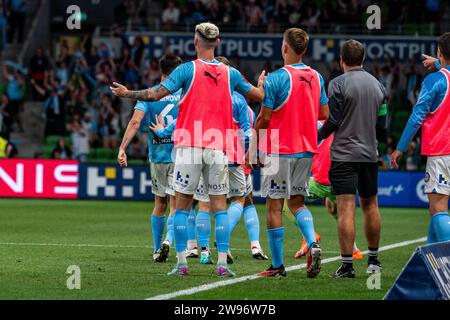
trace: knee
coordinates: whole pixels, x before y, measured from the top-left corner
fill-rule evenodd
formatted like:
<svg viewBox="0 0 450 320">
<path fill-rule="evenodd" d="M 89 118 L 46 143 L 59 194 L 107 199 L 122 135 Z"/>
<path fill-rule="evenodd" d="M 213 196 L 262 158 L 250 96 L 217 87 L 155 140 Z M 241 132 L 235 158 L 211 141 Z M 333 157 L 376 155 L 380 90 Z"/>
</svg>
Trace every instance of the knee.
<svg viewBox="0 0 450 320">
<path fill-rule="evenodd" d="M 373 198 L 360 199 L 360 202 L 362 210 L 366 213 L 371 213 L 377 210 L 378 210 L 378 206 L 377 199 L 376 197 L 371 197 Z"/>
<path fill-rule="evenodd" d="M 167 198 L 163 197 L 156 196 L 155 201 L 155 208 L 154 213 L 157 215 L 164 215 L 166 211 L 168 206 L 167 202 Z"/>
</svg>

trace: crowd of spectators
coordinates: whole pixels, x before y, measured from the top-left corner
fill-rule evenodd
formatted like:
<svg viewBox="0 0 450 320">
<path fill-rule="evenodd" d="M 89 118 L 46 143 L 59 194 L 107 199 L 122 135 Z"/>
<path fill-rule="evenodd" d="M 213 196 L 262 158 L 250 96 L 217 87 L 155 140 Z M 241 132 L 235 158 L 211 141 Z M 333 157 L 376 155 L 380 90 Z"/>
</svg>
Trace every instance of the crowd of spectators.
<svg viewBox="0 0 450 320">
<path fill-rule="evenodd" d="M 217 22 L 222 30 L 234 32 L 278 32 L 292 26 L 301 26 L 311 32 L 362 32 L 361 24 L 365 24 L 367 6 L 374 4 L 379 5 L 382 10 L 383 30 L 393 32 L 400 32 L 403 25 L 412 24 L 438 23 L 441 18 L 442 7 L 445 1 L 437 0 L 419 0 L 415 1 L 399 0 L 290 0 L 227 0 L 222 1 L 214 0 L 170 0 L 165 6 L 160 19 L 164 30 L 183 30 L 206 20 L 211 20 Z"/>
<path fill-rule="evenodd" d="M 63 145 L 63 140 L 60 140 L 52 153 L 54 157 L 66 157 L 86 161 L 92 148 L 99 148 L 115 150 L 118 146 L 122 133 L 133 107 L 128 100 L 126 107 L 121 106 L 122 101 L 111 95 L 109 87 L 112 82 L 117 81 L 135 89 L 152 86 L 158 83 L 161 75 L 157 59 L 149 59 L 142 38 L 136 37 L 131 44 L 124 39 L 120 53 L 115 53 L 107 43 L 102 42 L 95 45 L 90 36 L 86 36 L 79 47 L 74 47 L 63 41 L 59 43 L 56 55 L 50 56 L 41 48 L 37 49 L 29 62 L 28 69 L 32 100 L 43 104 L 45 124 L 45 137 L 52 136 L 70 137 L 71 151 L 66 151 L 67 144 Z M 141 158 L 145 158 L 145 143 L 142 147 Z"/>
</svg>

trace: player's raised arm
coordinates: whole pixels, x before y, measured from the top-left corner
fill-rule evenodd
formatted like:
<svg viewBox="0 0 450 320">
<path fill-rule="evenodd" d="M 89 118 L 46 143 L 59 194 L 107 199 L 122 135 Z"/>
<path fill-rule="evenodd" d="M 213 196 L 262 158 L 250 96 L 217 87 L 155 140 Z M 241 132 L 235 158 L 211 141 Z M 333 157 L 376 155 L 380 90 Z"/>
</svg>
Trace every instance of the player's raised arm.
<svg viewBox="0 0 450 320">
<path fill-rule="evenodd" d="M 154 89 L 148 89 L 135 91 L 133 90 L 129 90 L 124 86 L 116 82 L 114 82 L 110 88 L 114 95 L 119 97 L 126 98 L 143 101 L 158 101 L 171 93 L 163 86 L 159 86 Z"/>
</svg>

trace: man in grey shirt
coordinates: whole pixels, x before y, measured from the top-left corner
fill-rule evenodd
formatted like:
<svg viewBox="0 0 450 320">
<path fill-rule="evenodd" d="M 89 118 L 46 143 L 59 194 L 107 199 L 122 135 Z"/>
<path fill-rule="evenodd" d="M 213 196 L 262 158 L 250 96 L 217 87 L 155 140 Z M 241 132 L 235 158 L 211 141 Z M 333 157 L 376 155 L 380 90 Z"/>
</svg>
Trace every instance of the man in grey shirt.
<svg viewBox="0 0 450 320">
<path fill-rule="evenodd" d="M 353 245 L 355 236 L 354 221 L 356 194 L 360 197 L 361 206 L 364 212 L 365 229 L 369 252 L 367 273 L 381 272 L 381 265 L 377 256 L 380 236 L 381 222 L 377 199 L 377 176 L 378 172 L 377 155 L 377 142 L 386 138 L 386 90 L 380 82 L 362 68 L 366 51 L 360 41 L 350 40 L 344 43 L 341 49 L 341 64 L 344 74 L 330 81 L 328 92 L 329 96 L 330 117 L 319 131 L 319 139 L 324 139 L 334 133 L 334 140 L 331 147 L 331 167 L 329 175 L 333 194 L 336 194 L 338 215 L 338 232 L 342 258 L 342 266 L 335 272 L 334 277 L 355 277 L 352 261 Z"/>
</svg>

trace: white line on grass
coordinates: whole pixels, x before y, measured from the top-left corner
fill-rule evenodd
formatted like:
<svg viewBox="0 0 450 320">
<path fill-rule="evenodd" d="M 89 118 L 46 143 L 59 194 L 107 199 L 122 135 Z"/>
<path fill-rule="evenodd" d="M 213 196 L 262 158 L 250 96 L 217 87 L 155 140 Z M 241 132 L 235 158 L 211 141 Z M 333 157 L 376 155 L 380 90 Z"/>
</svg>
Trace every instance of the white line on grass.
<svg viewBox="0 0 450 320">
<path fill-rule="evenodd" d="M 175 298 L 180 296 L 191 295 L 201 292 L 217 288 L 242 282 L 254 280 L 260 278 L 255 274 L 231 279 L 219 281 L 208 284 L 198 286 L 183 290 L 176 291 L 172 293 L 164 294 L 148 298 L 145 300 L 166 300 Z M 385 251 L 400 247 L 408 246 L 409 245 L 426 241 L 426 236 L 418 239 L 405 241 L 384 246 L 379 248 L 379 251 Z M 299 264 L 301 265 L 296 265 L 286 268 L 286 271 L 291 271 L 303 269 L 306 267 L 306 264 Z M 337 261 L 341 259 L 340 255 L 333 257 L 322 260 L 322 264 L 324 264 Z M 362 253 L 367 254 L 368 252 L 367 250 Z"/>
<path fill-rule="evenodd" d="M 152 246 L 127 245 L 119 245 L 113 244 L 109 245 L 105 244 L 75 244 L 53 243 L 40 243 L 6 242 L 0 242 L 0 246 L 41 246 L 46 247 L 44 246 L 57 247 L 86 247 L 109 248 L 144 248 L 151 249 L 154 247 Z M 231 251 L 250 251 L 249 249 L 243 248 L 230 248 Z M 337 251 L 322 251 L 325 253 L 340 253 Z M 290 252 L 289 250 L 285 252 Z"/>
</svg>

